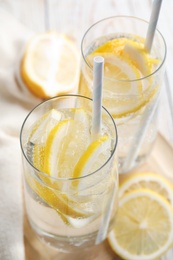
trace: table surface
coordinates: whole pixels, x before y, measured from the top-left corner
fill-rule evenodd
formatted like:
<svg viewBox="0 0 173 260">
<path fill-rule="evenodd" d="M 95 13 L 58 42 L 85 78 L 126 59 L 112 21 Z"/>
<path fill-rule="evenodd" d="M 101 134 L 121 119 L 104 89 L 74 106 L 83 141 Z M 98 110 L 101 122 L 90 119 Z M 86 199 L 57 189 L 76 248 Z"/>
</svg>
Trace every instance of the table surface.
<svg viewBox="0 0 173 260">
<path fill-rule="evenodd" d="M 95 22 L 108 16 L 121 15 L 137 16 L 148 21 L 151 13 L 152 0 L 84 0 L 10 0 L 0 0 L 0 7 L 12 14 L 12 15 L 29 29 L 35 32 L 40 32 L 51 29 L 70 34 L 76 41 L 79 47 L 83 35 L 89 26 Z M 173 31 L 173 21 L 172 17 L 173 9 L 173 0 L 165 0 L 163 2 L 158 24 L 158 29 L 162 32 L 167 44 L 167 55 L 166 70 L 160 107 L 159 126 L 159 130 L 169 143 L 173 145 L 173 88 L 172 84 L 173 80 L 173 75 L 172 71 L 173 63 L 173 43 L 172 39 Z"/>
<path fill-rule="evenodd" d="M 40 32 L 51 29 L 70 34 L 76 41 L 79 47 L 83 35 L 89 26 L 95 22 L 108 16 L 121 15 L 137 16 L 148 21 L 151 13 L 152 0 L 84 0 L 18 0 L 0 0 L 0 7 L 6 10 L 12 14 L 29 29 L 35 32 Z M 173 85 L 172 87 L 173 77 L 172 69 L 173 63 L 173 43 L 172 39 L 173 31 L 173 21 L 172 17 L 173 9 L 173 0 L 163 0 L 157 28 L 162 32 L 162 33 L 167 43 L 167 57 L 165 78 L 163 87 L 162 98 L 160 107 L 159 126 L 160 131 L 166 138 L 168 142 L 173 144 Z"/>
</svg>

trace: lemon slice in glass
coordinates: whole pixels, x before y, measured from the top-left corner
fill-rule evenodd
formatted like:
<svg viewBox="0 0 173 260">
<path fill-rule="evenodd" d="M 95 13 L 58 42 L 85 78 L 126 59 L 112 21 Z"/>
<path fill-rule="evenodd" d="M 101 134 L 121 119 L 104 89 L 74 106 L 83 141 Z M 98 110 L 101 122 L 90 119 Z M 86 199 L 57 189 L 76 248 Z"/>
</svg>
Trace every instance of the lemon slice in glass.
<svg viewBox="0 0 173 260">
<path fill-rule="evenodd" d="M 58 213 L 66 224 L 69 224 L 68 217 L 69 216 L 73 218 L 86 218 L 91 216 L 92 214 L 89 213 L 80 208 L 79 204 L 75 202 L 72 202 L 64 192 L 64 194 L 54 189 L 53 190 L 49 184 L 49 186 L 45 183 L 47 179 L 43 177 L 43 180 L 30 176 L 32 175 L 26 174 L 26 179 L 28 183 L 35 193 L 39 196 L 51 207 Z"/>
<path fill-rule="evenodd" d="M 153 67 L 159 64 L 159 59 L 152 58 L 149 53 L 145 50 L 144 45 L 143 43 L 136 42 L 129 39 L 128 38 L 124 47 L 123 54 L 130 59 L 132 64 L 141 71 L 142 76 L 148 76 L 152 73 L 154 68 Z"/>
<path fill-rule="evenodd" d="M 92 67 L 93 61 L 94 56 L 99 55 L 105 58 L 104 80 L 103 99 L 103 104 L 107 107 L 115 119 L 120 119 L 124 117 L 132 116 L 147 104 L 153 97 L 157 89 L 154 91 L 152 88 L 153 78 L 151 77 L 148 79 L 142 80 L 145 74 L 151 74 L 153 67 L 158 63 L 158 59 L 152 59 L 146 52 L 143 47 L 143 39 L 137 39 L 142 42 L 136 42 L 127 38 L 119 38 L 108 41 L 104 45 L 100 46 L 92 53 L 88 55 L 86 59 L 89 65 Z M 92 87 L 92 77 L 89 73 L 84 71 L 87 76 L 88 85 Z M 91 96 L 91 89 L 88 89 L 89 93 L 85 93 Z"/>
<path fill-rule="evenodd" d="M 49 133 L 54 126 L 61 120 L 62 115 L 63 114 L 55 109 L 51 109 L 51 110 L 42 116 L 32 128 L 32 129 L 29 140 L 31 142 L 34 144 L 45 144 L 46 141 Z"/>
<path fill-rule="evenodd" d="M 68 181 L 59 180 L 55 178 L 72 178 L 73 168 L 77 161 L 88 145 L 90 141 L 88 126 L 89 126 L 88 117 L 86 113 L 83 109 L 76 109 L 69 109 L 66 115 L 67 119 L 63 119 L 65 111 L 60 111 L 62 112 L 52 110 L 41 117 L 37 124 L 34 125 L 30 139 L 36 140 L 33 150 L 33 162 L 35 167 L 39 170 L 35 176 L 29 175 L 27 176 L 27 180 L 32 189 L 50 206 L 55 209 L 64 221 L 69 224 L 68 217 L 75 218 L 86 218 L 92 215 L 91 213 L 83 210 L 80 206 L 79 202 L 73 201 L 71 197 L 65 192 L 69 191 L 64 183 L 67 183 Z M 40 142 L 40 138 L 39 134 L 40 130 L 47 133 L 44 139 L 44 142 Z M 53 113 L 57 124 L 51 123 Z M 56 121 L 60 119 L 59 114 L 61 117 L 61 121 Z M 40 172 L 46 172 L 44 174 Z"/>
<path fill-rule="evenodd" d="M 73 178 L 77 178 L 85 176 L 93 172 L 101 167 L 107 160 L 110 156 L 110 154 L 111 140 L 109 136 L 105 135 L 100 137 L 99 138 L 91 143 L 82 155 L 79 160 L 75 167 L 73 174 Z M 99 157 L 103 157 L 101 161 Z M 104 161 L 103 159 L 104 157 Z"/>
<path fill-rule="evenodd" d="M 128 193 L 120 199 L 118 212 L 116 218 L 116 222 L 112 231 L 109 236 L 109 242 L 113 250 L 124 259 L 132 260 L 136 260 L 157 259 L 163 254 L 167 251 L 172 244 L 173 240 L 173 210 L 171 205 L 161 196 L 154 192 L 150 190 L 144 189 L 139 189 Z"/>
<path fill-rule="evenodd" d="M 76 178 L 83 177 L 88 175 L 100 168 L 108 159 L 111 155 L 111 139 L 108 135 L 105 135 L 101 136 L 90 144 L 84 152 L 80 158 L 74 169 L 73 173 L 73 177 Z M 83 191 L 89 187 L 91 192 L 91 187 L 95 185 L 97 183 L 99 183 L 100 178 L 103 178 L 102 173 L 100 170 L 99 174 L 96 174 L 87 178 L 86 182 L 85 179 L 80 179 L 73 182 L 73 187 L 78 194 L 79 195 L 80 195 L 80 191 L 81 189 L 84 196 L 85 192 Z M 106 179 L 105 172 L 105 168 L 103 172 Z M 103 189 L 103 187 L 100 188 Z"/>
<path fill-rule="evenodd" d="M 70 119 L 61 121 L 57 126 L 55 126 L 52 130 L 49 135 L 45 147 L 45 166 L 44 171 L 48 174 L 53 177 L 62 178 L 71 178 L 73 177 L 72 173 L 74 168 L 80 157 L 86 149 L 88 145 L 89 140 L 87 135 L 86 137 L 86 129 L 82 122 L 76 120 Z"/>
</svg>

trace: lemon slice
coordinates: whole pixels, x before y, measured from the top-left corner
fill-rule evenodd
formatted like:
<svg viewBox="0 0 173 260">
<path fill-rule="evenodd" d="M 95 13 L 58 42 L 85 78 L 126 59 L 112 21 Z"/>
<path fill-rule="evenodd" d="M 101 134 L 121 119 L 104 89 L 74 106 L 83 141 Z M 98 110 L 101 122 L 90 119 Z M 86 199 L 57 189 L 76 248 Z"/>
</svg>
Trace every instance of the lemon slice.
<svg viewBox="0 0 173 260">
<path fill-rule="evenodd" d="M 161 196 L 156 193 L 149 190 L 140 189 L 135 191 L 128 193 L 120 199 L 118 212 L 116 218 L 116 222 L 114 228 L 111 232 L 109 236 L 109 241 L 111 246 L 114 251 L 124 259 L 133 260 L 139 260 L 154 259 L 158 258 L 167 251 L 172 244 L 173 240 L 173 210 L 169 203 Z"/>
<path fill-rule="evenodd" d="M 21 64 L 21 75 L 22 79 L 30 91 L 38 97 L 43 98 L 53 97 L 54 96 L 60 94 L 72 92 L 76 92 L 77 87 L 79 79 L 80 65 L 80 56 L 74 43 L 67 36 L 53 32 L 47 32 L 35 35 L 27 44 L 25 50 Z"/>
<path fill-rule="evenodd" d="M 132 63 L 133 64 L 140 70 L 143 76 L 146 76 L 151 74 L 153 70 L 153 66 L 158 64 L 159 62 L 159 60 L 157 59 L 151 58 L 149 53 L 145 50 L 144 45 L 143 43 L 136 42 L 129 39 L 128 38 L 124 47 L 124 54 L 127 54 Z"/>
<path fill-rule="evenodd" d="M 142 85 L 137 82 L 129 82 L 127 81 L 139 78 L 140 78 L 140 73 L 138 69 L 136 69 L 136 67 L 131 64 L 130 60 L 127 60 L 127 58 L 123 57 L 116 56 L 115 54 L 113 55 L 109 53 L 104 53 L 94 52 L 94 54 L 88 55 L 87 60 L 92 67 L 93 65 L 93 60 L 95 56 L 97 56 L 101 55 L 104 59 L 104 87 L 107 91 L 111 91 L 112 93 L 124 95 L 123 94 L 129 95 L 127 94 L 142 94 Z M 124 81 L 126 81 L 126 84 L 123 84 L 123 80 Z M 122 82 L 118 82 L 118 81 L 122 81 Z"/>
<path fill-rule="evenodd" d="M 67 119 L 62 121 L 57 125 L 53 128 L 48 137 L 45 147 L 45 167 L 44 171 L 51 176 L 61 178 L 70 178 L 74 176 L 72 176 L 73 170 L 81 155 L 86 149 L 88 145 L 88 136 L 86 136 L 86 128 L 84 124 L 79 120 Z"/>
<path fill-rule="evenodd" d="M 103 99 L 103 103 L 108 109 L 115 119 L 129 118 L 136 113 L 140 113 L 140 109 L 144 107 L 154 96 L 157 89 L 155 91 L 152 89 L 153 77 L 144 80 L 140 80 L 144 75 L 149 74 L 153 71 L 153 67 L 158 63 L 158 59 L 152 59 L 146 52 L 143 47 L 143 39 L 134 36 L 135 40 L 134 41 L 124 37 L 111 40 L 98 47 L 95 51 L 88 55 L 86 59 L 88 63 L 92 68 L 93 60 L 94 56 L 99 55 L 104 57 L 105 61 L 104 80 Z M 92 76 L 84 67 L 84 73 L 88 86 L 92 87 Z M 93 89 L 88 89 L 88 94 L 85 88 L 84 93 L 90 97 Z"/>
<path fill-rule="evenodd" d="M 69 216 L 72 218 L 86 218 L 91 216 L 92 214 L 83 210 L 80 206 L 79 203 L 71 201 L 66 195 L 59 192 L 54 189 L 54 191 L 50 186 L 50 188 L 41 180 L 37 180 L 37 178 L 33 178 L 31 175 L 27 174 L 26 179 L 28 183 L 34 192 L 39 196 L 50 206 L 55 210 L 56 210 L 66 224 L 70 224 L 68 217 Z"/>
<path fill-rule="evenodd" d="M 45 143 L 47 139 L 48 135 L 53 127 L 60 121 L 62 116 L 61 112 L 58 111 L 54 109 L 51 109 L 51 110 L 42 116 L 32 128 L 31 134 L 29 139 L 30 141 L 31 142 L 35 144 L 45 144 Z"/>
<path fill-rule="evenodd" d="M 77 178 L 86 176 L 98 169 L 107 161 L 110 156 L 111 150 L 111 139 L 108 135 L 104 135 L 92 142 L 84 152 L 80 158 L 74 169 L 73 176 L 73 178 Z M 93 176 L 93 178 L 88 178 L 88 181 L 86 182 L 83 180 L 77 180 L 73 182 L 73 187 L 78 193 L 81 189 L 82 190 L 82 194 L 84 194 L 84 189 L 86 189 L 93 186 L 99 181 L 97 177 Z M 101 178 L 101 171 L 99 177 Z"/>
<path fill-rule="evenodd" d="M 155 192 L 156 192 L 162 196 L 172 205 L 173 205 L 173 186 L 169 183 L 167 179 L 162 176 L 158 174 L 155 174 L 151 172 L 145 172 L 143 173 L 138 173 L 132 174 L 125 178 L 123 182 L 121 182 L 119 192 L 119 196 L 120 198 L 126 194 L 136 189 L 143 188 L 149 189 Z"/>
<path fill-rule="evenodd" d="M 106 161 L 110 156 L 110 154 L 111 140 L 109 136 L 104 135 L 104 136 L 99 137 L 96 141 L 94 141 L 90 144 L 86 150 L 80 158 L 76 166 L 75 167 L 73 174 L 73 178 L 76 178 L 88 175 L 89 174 L 100 168 Z M 101 157 L 105 159 L 103 160 L 97 159 L 100 157 Z"/>
<path fill-rule="evenodd" d="M 71 170 L 72 174 L 74 165 L 87 146 L 90 141 L 89 126 L 89 121 L 87 113 L 82 108 L 77 108 L 61 111 L 52 110 L 41 117 L 31 130 L 31 135 L 29 141 L 34 140 L 35 144 L 33 150 L 33 160 L 34 166 L 44 173 L 45 171 L 48 175 L 37 172 L 37 176 L 33 176 L 28 174 L 27 179 L 28 183 L 35 192 L 50 206 L 55 209 L 65 223 L 72 226 L 77 226 L 77 221 L 71 219 L 81 218 L 81 223 L 86 224 L 88 217 L 92 216 L 93 213 L 85 211 L 80 205 L 78 201 L 69 196 L 68 196 L 70 192 L 66 184 L 63 190 L 63 184 L 68 182 L 58 181 L 49 176 L 58 178 L 65 177 L 69 178 L 72 177 Z M 40 131 L 45 132 L 47 128 L 47 133 L 44 139 L 40 139 Z M 93 218 L 89 218 L 91 222 Z"/>
</svg>

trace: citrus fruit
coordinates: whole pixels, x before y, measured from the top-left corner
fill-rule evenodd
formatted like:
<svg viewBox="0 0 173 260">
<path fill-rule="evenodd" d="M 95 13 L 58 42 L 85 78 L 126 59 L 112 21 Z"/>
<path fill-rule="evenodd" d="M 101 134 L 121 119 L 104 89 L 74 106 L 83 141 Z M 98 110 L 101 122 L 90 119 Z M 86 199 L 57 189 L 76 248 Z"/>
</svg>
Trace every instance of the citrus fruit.
<svg viewBox="0 0 173 260">
<path fill-rule="evenodd" d="M 27 174 L 26 178 L 28 183 L 34 192 L 45 202 L 51 207 L 57 211 L 64 223 L 73 227 L 79 228 L 87 225 L 99 217 L 103 212 L 103 207 L 99 207 L 99 202 L 97 210 L 95 204 L 93 207 L 93 201 L 99 201 L 104 190 L 105 203 L 105 199 L 110 199 L 105 194 L 110 192 L 115 181 L 110 173 L 110 164 L 106 165 L 103 171 L 99 171 L 98 178 L 93 175 L 85 181 L 85 178 L 82 178 L 100 168 L 107 161 L 111 154 L 111 137 L 106 134 L 98 136 L 93 142 L 90 134 L 91 123 L 91 119 L 84 109 L 80 108 L 69 108 L 59 110 L 52 109 L 41 117 L 35 124 L 31 126 L 31 133 L 29 137 L 29 145 L 33 144 L 30 153 L 32 156 L 32 162 L 36 169 L 35 174 Z M 104 185 L 99 179 L 104 177 Z M 83 189 L 87 189 L 86 193 L 83 193 Z M 106 192 L 104 187 L 107 187 Z"/>
<path fill-rule="evenodd" d="M 154 69 L 153 67 L 157 65 L 159 62 L 159 60 L 157 59 L 152 58 L 149 53 L 145 50 L 144 45 L 143 43 L 136 42 L 132 40 L 128 39 L 127 40 L 123 51 L 125 56 L 126 54 L 131 61 L 133 65 L 141 71 L 143 77 L 151 74 L 152 73 Z"/>
<path fill-rule="evenodd" d="M 20 71 L 21 73 L 21 77 L 25 84 L 32 93 L 38 97 L 43 99 L 55 96 L 55 95 L 67 93 L 71 92 L 75 92 L 77 88 L 79 77 L 80 64 L 79 58 L 80 56 L 73 41 L 68 37 L 62 34 L 59 34 L 55 32 L 47 32 L 43 33 L 37 34 L 27 43 L 21 63 Z"/>
<path fill-rule="evenodd" d="M 100 137 L 91 143 L 82 155 L 79 160 L 75 167 L 73 174 L 73 177 L 76 178 L 85 176 L 88 174 L 93 172 L 101 167 L 104 163 L 110 157 L 110 153 L 111 141 L 110 137 L 106 135 Z M 102 160 L 98 160 L 99 156 L 100 156 Z M 103 159 L 104 157 L 104 161 Z"/>
<path fill-rule="evenodd" d="M 143 188 L 149 189 L 156 192 L 164 197 L 172 206 L 173 204 L 173 186 L 169 183 L 167 179 L 159 174 L 154 173 L 150 172 L 140 172 L 142 173 L 137 173 L 131 174 L 127 177 L 121 182 L 119 192 L 119 196 L 120 198 L 126 194 L 127 193 L 132 191 L 136 189 Z"/>
<path fill-rule="evenodd" d="M 52 128 L 61 120 L 62 114 L 58 111 L 54 109 L 51 109 L 51 110 L 44 114 L 37 122 L 32 128 L 32 129 L 29 140 L 33 143 L 36 144 L 45 144 L 47 137 Z"/>
<path fill-rule="evenodd" d="M 88 147 L 90 140 L 89 127 L 89 123 L 88 118 L 86 112 L 82 109 L 69 109 L 70 114 L 70 118 L 65 119 L 60 121 L 50 132 L 45 145 L 45 158 L 44 162 L 45 164 L 44 171 L 51 176 L 59 178 L 70 178 L 74 177 L 72 174 L 74 168 L 78 161 L 80 157 Z"/>
<path fill-rule="evenodd" d="M 110 234 L 108 239 L 113 250 L 124 259 L 133 260 L 143 260 L 150 259 L 150 260 L 158 258 L 167 251 L 173 242 L 173 211 L 172 207 L 167 200 L 157 193 L 150 190 L 144 189 L 138 189 L 125 194 L 119 201 L 119 207 L 114 227 Z"/>
<path fill-rule="evenodd" d="M 70 225 L 74 222 L 69 218 L 86 218 L 92 215 L 81 208 L 78 202 L 72 200 L 72 197 L 66 195 L 65 189 L 68 187 L 62 187 L 65 182 L 56 180 L 56 178 L 68 178 L 72 177 L 73 168 L 81 154 L 82 154 L 90 142 L 89 129 L 89 123 L 87 114 L 82 108 L 78 108 L 74 109 L 69 109 L 65 118 L 65 111 L 58 111 L 54 109 L 51 110 L 42 116 L 32 128 L 29 140 L 30 142 L 34 142 L 33 153 L 32 158 L 34 166 L 39 170 L 36 178 L 28 174 L 27 179 L 28 182 L 31 187 L 44 201 L 58 212 L 65 223 Z M 45 135 L 40 135 L 40 133 L 44 133 Z M 82 222 L 86 223 L 87 221 Z"/>
<path fill-rule="evenodd" d="M 33 178 L 31 175 L 27 174 L 26 179 L 28 183 L 34 192 L 41 198 L 50 206 L 57 211 L 58 215 L 59 213 L 62 219 L 64 218 L 66 224 L 70 224 L 67 217 L 69 216 L 73 218 L 86 218 L 92 215 L 81 208 L 80 207 L 79 203 L 71 201 L 65 193 L 64 194 L 55 189 L 53 189 L 47 185 L 46 186 L 46 181 L 47 179 L 42 178 Z"/>
<path fill-rule="evenodd" d="M 156 93 L 158 88 L 152 88 L 153 81 L 153 77 L 146 78 L 145 80 L 141 80 L 144 76 L 149 75 L 153 72 L 154 67 L 159 63 L 158 59 L 154 59 L 146 52 L 144 48 L 143 39 L 138 39 L 139 43 L 130 39 L 124 37 L 122 38 L 118 38 L 108 41 L 94 50 L 94 51 L 85 58 L 90 67 L 94 66 L 93 65 L 93 58 L 96 56 L 101 56 L 105 59 L 104 75 L 103 104 L 107 107 L 114 118 L 119 119 L 126 117 L 132 116 L 137 113 L 148 103 L 152 100 Z M 92 73 L 91 76 L 88 68 L 83 68 L 83 73 L 87 83 L 81 77 L 81 93 L 82 93 L 90 97 L 92 92 L 91 88 L 92 84 Z M 87 88 L 85 85 L 87 84 Z"/>
<path fill-rule="evenodd" d="M 101 167 L 107 161 L 111 154 L 111 149 L 110 151 L 111 143 L 111 139 L 108 135 L 104 135 L 100 137 L 99 137 L 90 144 L 81 156 L 75 166 L 73 173 L 73 177 L 76 178 L 83 177 L 92 173 Z M 102 175 L 101 170 L 98 178 L 97 175 L 93 176 L 93 179 L 91 175 L 87 182 L 82 180 L 77 180 L 73 182 L 73 188 L 75 188 L 78 193 L 81 189 L 82 190 L 82 194 L 84 194 L 84 190 L 88 187 L 94 186 L 95 183 L 99 183 L 99 179 L 100 179 Z"/>
</svg>

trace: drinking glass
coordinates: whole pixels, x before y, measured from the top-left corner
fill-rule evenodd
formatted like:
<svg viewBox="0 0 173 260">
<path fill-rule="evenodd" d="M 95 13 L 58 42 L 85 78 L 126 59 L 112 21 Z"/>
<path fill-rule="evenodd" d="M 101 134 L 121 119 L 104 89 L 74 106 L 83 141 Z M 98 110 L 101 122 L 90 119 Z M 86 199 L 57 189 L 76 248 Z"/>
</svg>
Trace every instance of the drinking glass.
<svg viewBox="0 0 173 260">
<path fill-rule="evenodd" d="M 92 141 L 90 137 L 93 100 L 86 97 L 78 95 L 65 95 L 58 96 L 41 103 L 32 110 L 25 119 L 21 129 L 20 138 L 23 162 L 24 192 L 27 216 L 30 224 L 40 238 L 52 246 L 62 251 L 72 251 L 79 248 L 86 248 L 102 242 L 107 236 L 114 224 L 117 205 L 118 181 L 117 159 L 116 155 L 117 139 L 117 132 L 114 120 L 106 109 L 102 106 L 102 128 L 100 133 L 98 139 Z M 52 170 L 42 171 L 48 166 L 42 167 L 47 164 Z M 85 150 L 80 153 L 78 152 L 86 146 Z M 64 171 L 60 171 L 59 167 L 64 167 Z M 65 166 L 61 161 L 66 160 Z M 60 145 L 62 141 L 64 146 Z M 68 124 L 68 128 L 64 128 Z M 50 154 L 50 146 L 52 150 Z"/>
<path fill-rule="evenodd" d="M 152 70 L 149 69 L 151 64 L 147 61 L 145 50 L 136 51 L 135 43 L 144 44 L 148 26 L 148 22 L 136 17 L 122 16 L 116 17 L 110 17 L 97 22 L 87 30 L 83 37 L 81 46 L 82 58 L 82 65 L 79 89 L 79 94 L 91 97 L 93 89 L 93 73 L 92 58 L 96 55 L 100 55 L 105 58 L 105 62 L 103 94 L 103 104 L 109 111 L 112 115 L 116 123 L 118 132 L 119 142 L 118 141 L 119 169 L 119 173 L 126 173 L 144 162 L 152 149 L 155 140 L 157 135 L 157 128 L 158 106 L 162 81 L 163 79 L 166 54 L 166 46 L 165 41 L 161 33 L 157 29 L 154 37 L 151 51 L 148 55 L 155 64 Z M 115 50 L 113 45 L 107 42 L 120 38 L 123 43 L 124 39 L 133 40 L 133 44 L 121 46 L 120 42 L 119 49 Z M 130 61 L 120 54 L 125 50 L 130 56 Z M 102 47 L 106 42 L 108 47 Z M 122 72 L 122 78 L 119 77 Z"/>
</svg>

